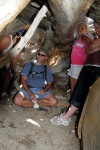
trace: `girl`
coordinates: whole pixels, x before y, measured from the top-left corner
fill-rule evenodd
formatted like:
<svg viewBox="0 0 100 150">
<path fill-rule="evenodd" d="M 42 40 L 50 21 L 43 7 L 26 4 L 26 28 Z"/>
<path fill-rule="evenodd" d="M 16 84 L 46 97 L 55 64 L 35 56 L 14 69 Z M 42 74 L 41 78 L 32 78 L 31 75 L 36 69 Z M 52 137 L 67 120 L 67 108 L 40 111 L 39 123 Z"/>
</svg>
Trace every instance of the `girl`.
<svg viewBox="0 0 100 150">
<path fill-rule="evenodd" d="M 72 93 L 74 88 L 80 72 L 86 60 L 87 56 L 87 53 L 86 55 L 85 50 L 88 45 L 92 40 L 86 35 L 87 33 L 87 27 L 85 23 L 83 22 L 79 24 L 77 28 L 78 38 L 74 43 L 72 48 L 71 59 L 71 67 L 68 73 L 68 74 L 70 77 L 70 81 L 71 93 Z"/>
</svg>

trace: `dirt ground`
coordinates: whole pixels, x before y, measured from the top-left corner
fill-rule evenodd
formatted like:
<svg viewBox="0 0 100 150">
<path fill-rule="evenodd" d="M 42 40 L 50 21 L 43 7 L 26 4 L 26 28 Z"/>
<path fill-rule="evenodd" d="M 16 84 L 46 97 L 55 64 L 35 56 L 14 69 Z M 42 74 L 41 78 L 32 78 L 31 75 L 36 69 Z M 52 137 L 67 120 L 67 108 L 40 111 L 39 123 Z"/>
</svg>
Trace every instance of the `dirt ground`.
<svg viewBox="0 0 100 150">
<path fill-rule="evenodd" d="M 78 150 L 80 149 L 79 145 L 79 141 L 75 134 L 75 125 L 76 115 L 72 116 L 70 125 L 66 127 L 62 125 L 58 126 L 51 124 L 50 119 L 53 116 L 59 114 L 64 106 L 61 106 L 61 104 L 68 104 L 68 96 L 67 96 L 60 92 L 56 92 L 55 95 L 58 98 L 60 106 L 52 108 L 52 112 L 48 113 L 44 111 L 36 111 L 38 110 L 32 108 L 24 109 L 13 104 L 11 105 L 7 105 L 3 103 L 0 103 L 0 134 L 1 132 L 0 141 L 0 150 Z M 11 98 L 9 102 L 12 102 Z"/>
</svg>

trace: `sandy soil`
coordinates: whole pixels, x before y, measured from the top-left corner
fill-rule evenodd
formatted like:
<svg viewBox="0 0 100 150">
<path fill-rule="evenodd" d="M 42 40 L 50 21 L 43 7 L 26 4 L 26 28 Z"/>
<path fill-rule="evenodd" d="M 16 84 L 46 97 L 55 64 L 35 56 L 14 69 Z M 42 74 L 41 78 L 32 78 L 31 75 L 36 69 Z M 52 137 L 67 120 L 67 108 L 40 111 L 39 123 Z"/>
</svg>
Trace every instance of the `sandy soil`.
<svg viewBox="0 0 100 150">
<path fill-rule="evenodd" d="M 24 109 L 13 104 L 12 105 L 8 105 L 1 103 L 0 104 L 0 134 L 1 132 L 0 141 L 0 150 L 79 150 L 79 141 L 76 136 L 75 133 L 75 121 L 76 117 L 75 115 L 70 119 L 72 120 L 69 126 L 65 127 L 66 126 L 58 126 L 51 124 L 50 119 L 53 116 L 59 114 L 64 106 L 54 107 L 52 108 L 52 112 L 48 113 L 44 111 L 38 111 L 32 108 Z M 59 101 L 59 104 L 68 104 L 68 98 L 66 95 L 59 93 L 58 95 L 57 93 L 55 94 Z"/>
</svg>

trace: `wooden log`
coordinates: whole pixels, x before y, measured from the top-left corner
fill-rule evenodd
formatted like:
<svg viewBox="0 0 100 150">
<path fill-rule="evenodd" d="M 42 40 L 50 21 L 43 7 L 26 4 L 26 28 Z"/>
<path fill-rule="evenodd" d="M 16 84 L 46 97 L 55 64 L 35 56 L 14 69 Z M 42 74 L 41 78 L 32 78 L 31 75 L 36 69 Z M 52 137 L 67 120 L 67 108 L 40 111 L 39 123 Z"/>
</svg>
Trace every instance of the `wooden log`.
<svg viewBox="0 0 100 150">
<path fill-rule="evenodd" d="M 48 10 L 46 6 L 44 5 L 41 9 L 32 23 L 26 34 L 22 37 L 21 38 L 21 39 L 18 43 L 13 49 L 0 59 L 0 68 L 2 68 L 7 62 L 11 61 L 11 59 L 17 55 L 24 47 L 31 38 L 36 30 L 38 26 L 42 19 L 45 15 Z"/>
<path fill-rule="evenodd" d="M 26 6 L 29 2 L 31 0 L 9 0 L 3 1 L 5 0 L 0 0 L 0 32 L 3 30 L 6 25 L 16 18 L 16 17 Z"/>
<path fill-rule="evenodd" d="M 100 76 L 98 79 L 93 85 L 90 91 L 89 92 L 88 96 L 86 100 L 86 102 L 83 109 L 79 124 L 78 129 L 78 134 L 79 138 L 83 139 L 82 140 L 83 150 L 99 150 L 100 148 Z"/>
</svg>

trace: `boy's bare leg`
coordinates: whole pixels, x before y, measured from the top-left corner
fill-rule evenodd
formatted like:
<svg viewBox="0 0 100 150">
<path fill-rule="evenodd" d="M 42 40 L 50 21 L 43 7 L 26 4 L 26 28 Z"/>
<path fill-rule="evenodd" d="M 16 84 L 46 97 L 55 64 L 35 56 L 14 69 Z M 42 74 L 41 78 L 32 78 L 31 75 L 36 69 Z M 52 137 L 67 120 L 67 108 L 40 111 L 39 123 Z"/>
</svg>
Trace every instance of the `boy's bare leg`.
<svg viewBox="0 0 100 150">
<path fill-rule="evenodd" d="M 29 101 L 26 97 L 25 98 L 23 94 L 23 97 L 19 92 L 14 98 L 14 100 L 13 100 L 16 105 L 24 107 L 30 108 L 34 107 L 34 103 L 30 100 Z M 57 100 L 52 94 L 50 95 L 49 95 L 44 98 L 40 100 L 37 100 L 37 104 L 40 106 L 56 106 L 57 104 Z"/>
</svg>

